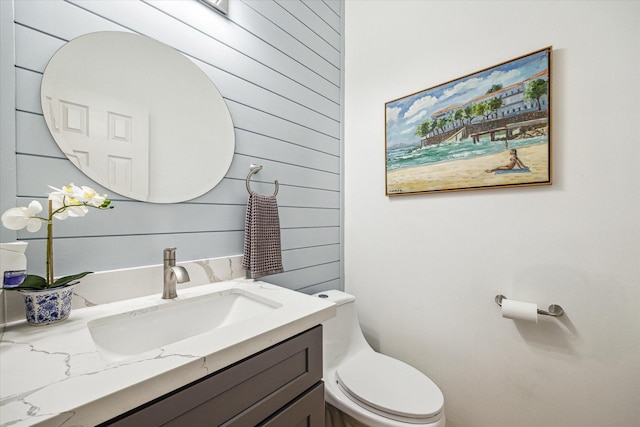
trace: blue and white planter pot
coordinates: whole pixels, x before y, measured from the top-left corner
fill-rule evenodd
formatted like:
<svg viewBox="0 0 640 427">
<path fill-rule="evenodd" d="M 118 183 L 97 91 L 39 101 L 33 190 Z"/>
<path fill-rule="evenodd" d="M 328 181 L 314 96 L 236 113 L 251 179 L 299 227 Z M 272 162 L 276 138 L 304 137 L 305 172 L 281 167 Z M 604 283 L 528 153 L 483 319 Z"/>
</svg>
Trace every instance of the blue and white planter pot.
<svg viewBox="0 0 640 427">
<path fill-rule="evenodd" d="M 21 290 L 25 302 L 26 318 L 29 324 L 37 326 L 50 324 L 62 321 L 68 318 L 71 311 L 72 300 L 75 287 L 78 283 L 51 289 L 37 290 Z"/>
</svg>

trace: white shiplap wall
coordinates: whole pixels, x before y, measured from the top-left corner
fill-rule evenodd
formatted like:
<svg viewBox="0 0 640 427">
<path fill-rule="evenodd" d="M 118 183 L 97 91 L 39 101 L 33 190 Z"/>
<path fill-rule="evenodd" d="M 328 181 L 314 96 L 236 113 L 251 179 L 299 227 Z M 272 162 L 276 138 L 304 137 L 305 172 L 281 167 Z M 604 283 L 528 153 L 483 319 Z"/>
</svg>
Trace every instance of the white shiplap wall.
<svg viewBox="0 0 640 427">
<path fill-rule="evenodd" d="M 270 193 L 275 179 L 280 181 L 279 204 L 285 273 L 268 277 L 268 281 L 305 292 L 341 287 L 341 150 L 342 0 L 269 1 L 265 0 L 229 0 L 229 14 L 225 17 L 194 0 L 122 1 L 3 0 L 0 18 L 3 34 L 1 111 L 2 179 L 1 209 L 40 200 L 44 204 L 49 185 L 59 186 L 71 182 L 88 185 L 110 194 L 116 208 L 109 212 L 92 212 L 85 218 L 56 222 L 55 263 L 57 276 L 86 270 L 99 271 L 160 263 L 163 247 L 178 246 L 178 261 L 241 254 L 247 197 L 245 181 L 250 163 L 263 164 L 263 170 L 252 178 L 254 191 Z M 177 49 L 197 64 L 214 82 L 230 109 L 236 132 L 236 151 L 228 174 L 216 188 L 199 198 L 180 204 L 152 204 L 134 201 L 112 193 L 85 177 L 63 156 L 46 128 L 39 101 L 40 79 L 48 61 L 58 48 L 73 38 L 95 31 L 129 31 L 149 36 Z M 28 240 L 29 270 L 41 274 L 44 269 L 44 231 L 34 234 L 23 231 L 13 233 L 2 228 L 2 241 Z M 15 51 L 15 63 L 7 63 Z"/>
</svg>

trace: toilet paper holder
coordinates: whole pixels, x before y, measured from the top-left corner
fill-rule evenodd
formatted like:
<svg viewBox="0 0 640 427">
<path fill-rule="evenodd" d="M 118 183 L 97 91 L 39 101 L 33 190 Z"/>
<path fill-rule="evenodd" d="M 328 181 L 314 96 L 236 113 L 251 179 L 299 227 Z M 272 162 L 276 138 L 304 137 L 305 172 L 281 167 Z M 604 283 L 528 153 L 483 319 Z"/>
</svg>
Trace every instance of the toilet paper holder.
<svg viewBox="0 0 640 427">
<path fill-rule="evenodd" d="M 537 313 L 540 315 L 546 315 L 555 317 L 559 317 L 564 314 L 564 310 L 561 306 L 556 304 L 553 304 L 548 306 L 548 311 L 537 309 Z M 502 301 L 507 298 L 503 295 L 500 294 L 495 296 L 495 302 L 500 306 L 502 306 Z"/>
</svg>

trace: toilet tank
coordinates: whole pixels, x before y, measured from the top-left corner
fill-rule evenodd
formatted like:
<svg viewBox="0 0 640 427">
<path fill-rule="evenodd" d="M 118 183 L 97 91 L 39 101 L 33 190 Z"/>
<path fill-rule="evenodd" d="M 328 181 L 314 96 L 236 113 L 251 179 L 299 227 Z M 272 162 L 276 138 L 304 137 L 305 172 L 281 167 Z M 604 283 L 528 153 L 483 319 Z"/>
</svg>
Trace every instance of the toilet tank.
<svg viewBox="0 0 640 427">
<path fill-rule="evenodd" d="M 336 316 L 322 323 L 323 327 L 323 361 L 325 369 L 338 364 L 343 358 L 351 356 L 364 349 L 372 349 L 366 341 L 360 327 L 355 306 L 355 296 L 336 290 L 331 290 L 314 294 L 314 297 L 325 298 L 333 302 L 337 305 L 336 310 Z"/>
</svg>

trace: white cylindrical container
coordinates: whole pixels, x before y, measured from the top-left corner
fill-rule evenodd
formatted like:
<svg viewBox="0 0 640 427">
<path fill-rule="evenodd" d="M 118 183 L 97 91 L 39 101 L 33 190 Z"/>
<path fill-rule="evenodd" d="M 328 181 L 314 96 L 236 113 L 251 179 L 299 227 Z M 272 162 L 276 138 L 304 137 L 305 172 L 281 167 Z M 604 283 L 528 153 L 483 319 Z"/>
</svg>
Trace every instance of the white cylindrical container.
<svg viewBox="0 0 640 427">
<path fill-rule="evenodd" d="M 28 243 L 26 242 L 14 242 L 10 243 L 0 243 L 0 271 L 2 279 L 2 284 L 1 288 L 18 286 L 23 281 L 26 276 L 27 264 L 25 253 Z"/>
</svg>

